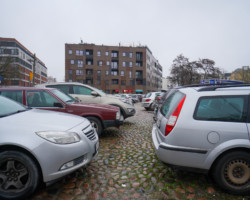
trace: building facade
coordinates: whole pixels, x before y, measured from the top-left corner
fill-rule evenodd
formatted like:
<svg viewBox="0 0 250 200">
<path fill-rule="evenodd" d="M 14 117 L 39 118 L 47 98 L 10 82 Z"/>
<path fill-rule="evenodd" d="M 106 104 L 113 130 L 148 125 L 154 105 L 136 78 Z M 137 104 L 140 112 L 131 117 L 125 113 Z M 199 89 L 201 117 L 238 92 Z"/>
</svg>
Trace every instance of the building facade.
<svg viewBox="0 0 250 200">
<path fill-rule="evenodd" d="M 5 85 L 7 86 L 11 85 L 20 86 L 32 86 L 36 84 L 39 84 L 44 83 L 48 81 L 47 76 L 47 68 L 44 63 L 33 54 L 19 42 L 16 39 L 12 38 L 0 38 L 0 65 L 2 68 L 6 64 L 7 60 L 11 60 L 9 65 L 6 67 L 13 67 L 13 69 L 18 71 L 18 75 L 17 75 L 13 77 L 1 77 L 1 85 Z M 7 68 L 4 69 L 7 70 Z"/>
<path fill-rule="evenodd" d="M 109 94 L 118 93 L 146 93 L 152 91 L 159 91 L 162 87 L 162 67 L 152 54 L 149 48 L 145 46 L 141 47 L 111 46 L 97 45 L 93 44 L 81 43 L 79 44 L 65 44 L 65 81 L 74 82 L 79 82 L 93 86 L 104 91 Z"/>
</svg>

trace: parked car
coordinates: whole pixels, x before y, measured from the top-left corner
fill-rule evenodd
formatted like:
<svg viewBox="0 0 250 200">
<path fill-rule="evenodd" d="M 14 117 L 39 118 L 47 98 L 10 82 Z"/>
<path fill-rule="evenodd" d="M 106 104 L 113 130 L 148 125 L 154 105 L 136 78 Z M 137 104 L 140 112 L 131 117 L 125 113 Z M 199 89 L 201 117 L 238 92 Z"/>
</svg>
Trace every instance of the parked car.
<svg viewBox="0 0 250 200">
<path fill-rule="evenodd" d="M 215 181 L 220 187 L 229 192 L 242 195 L 250 193 L 250 139 L 249 141 L 250 129 L 250 84 L 246 85 L 241 85 L 217 85 L 206 87 L 183 87 L 171 90 L 171 92 L 167 97 L 157 115 L 157 121 L 152 130 L 152 136 L 153 142 L 157 155 L 161 161 L 171 166 L 210 173 Z"/>
<path fill-rule="evenodd" d="M 62 112 L 74 114 L 85 117 L 90 121 L 92 125 L 96 130 L 99 136 L 105 128 L 112 127 L 119 127 L 123 123 L 124 119 L 120 112 L 120 110 L 118 107 L 107 105 L 93 104 L 89 104 L 77 102 L 74 98 L 62 92 L 57 89 L 51 88 L 45 88 L 23 87 L 9 87 L 5 88 L 0 88 L 0 95 L 6 96 L 23 104 L 30 107 L 42 109 Z"/>
<path fill-rule="evenodd" d="M 153 118 L 155 121 L 158 113 L 158 110 L 161 108 L 162 104 L 165 100 L 168 94 L 169 94 L 168 91 L 164 91 L 166 92 L 161 92 L 158 97 L 157 95 L 155 98 L 155 103 L 154 114 Z"/>
<path fill-rule="evenodd" d="M 142 106 L 147 110 L 154 110 L 155 106 L 155 101 L 154 101 L 156 96 L 157 96 L 161 93 L 159 92 L 150 92 L 146 94 L 146 95 L 142 100 Z"/>
<path fill-rule="evenodd" d="M 62 83 L 56 83 L 46 84 L 36 85 L 36 87 L 41 87 L 56 88 L 67 94 L 68 94 L 76 99 L 81 101 L 85 103 L 93 103 L 98 104 L 111 105 L 119 107 L 123 116 L 124 119 L 135 115 L 135 109 L 133 105 L 128 102 L 124 102 L 119 99 L 118 97 L 114 97 L 113 95 L 108 95 L 102 91 L 98 89 L 85 84 L 69 82 L 66 82 Z"/>
<path fill-rule="evenodd" d="M 99 144 L 98 135 L 87 119 L 74 115 L 43 110 L 35 109 L 29 109 L 18 103 L 0 95 L 0 158 L 0 199 L 24 199 L 33 193 L 36 189 L 40 182 L 44 182 L 48 184 L 66 175 L 89 163 L 91 160 L 97 156 Z"/>
<path fill-rule="evenodd" d="M 129 94 L 130 98 L 131 98 L 133 103 L 135 103 L 139 102 L 139 99 L 137 95 L 135 94 Z"/>
</svg>

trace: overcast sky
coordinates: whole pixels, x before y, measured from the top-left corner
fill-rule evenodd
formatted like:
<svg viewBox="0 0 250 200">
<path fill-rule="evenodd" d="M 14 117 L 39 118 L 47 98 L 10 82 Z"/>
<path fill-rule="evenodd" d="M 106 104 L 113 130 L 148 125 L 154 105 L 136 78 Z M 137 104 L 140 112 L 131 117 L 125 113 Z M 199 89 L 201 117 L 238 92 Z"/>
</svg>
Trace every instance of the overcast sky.
<svg viewBox="0 0 250 200">
<path fill-rule="evenodd" d="M 163 77 L 169 75 L 171 66 L 174 60 L 178 55 L 182 54 L 191 61 L 199 60 L 199 58 L 207 58 L 215 61 L 215 66 L 223 69 L 227 72 L 231 72 L 237 68 L 250 65 L 250 0 L 0 0 L 0 37 L 7 37 L 16 39 L 44 62 L 48 69 L 48 75 L 57 78 L 58 81 L 64 81 L 65 71 L 65 43 L 80 43 L 81 39 L 85 43 L 93 43 L 100 45 L 116 46 L 120 43 L 124 46 L 135 45 L 147 45 L 154 55 L 159 61 L 163 68 Z"/>
</svg>

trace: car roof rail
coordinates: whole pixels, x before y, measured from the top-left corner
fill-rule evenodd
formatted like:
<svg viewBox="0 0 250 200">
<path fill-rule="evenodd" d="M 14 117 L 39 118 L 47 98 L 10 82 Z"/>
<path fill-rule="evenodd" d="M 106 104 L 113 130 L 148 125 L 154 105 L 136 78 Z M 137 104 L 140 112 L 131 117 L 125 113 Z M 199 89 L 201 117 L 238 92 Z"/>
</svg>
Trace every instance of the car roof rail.
<svg viewBox="0 0 250 200">
<path fill-rule="evenodd" d="M 223 88 L 236 87 L 245 87 L 250 86 L 250 84 L 242 83 L 244 84 L 240 83 L 233 84 L 231 83 L 223 83 L 219 84 L 215 84 L 213 85 L 209 84 L 211 85 L 206 85 L 206 87 L 203 87 L 197 90 L 200 92 L 205 91 L 214 91 L 219 88 Z"/>
</svg>

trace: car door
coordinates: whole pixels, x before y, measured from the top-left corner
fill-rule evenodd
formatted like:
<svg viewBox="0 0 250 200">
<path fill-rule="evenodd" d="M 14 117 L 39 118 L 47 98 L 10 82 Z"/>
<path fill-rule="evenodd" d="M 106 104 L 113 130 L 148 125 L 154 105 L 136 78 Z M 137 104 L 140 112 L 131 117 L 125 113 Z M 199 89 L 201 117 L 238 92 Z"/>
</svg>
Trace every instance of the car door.
<svg viewBox="0 0 250 200">
<path fill-rule="evenodd" d="M 35 91 L 37 90 L 34 90 L 30 91 L 26 91 L 26 94 L 27 104 L 29 107 L 42 109 L 47 110 L 56 111 L 65 112 L 65 108 L 62 103 L 63 102 L 58 101 L 56 98 L 46 91 L 41 90 Z M 62 107 L 60 107 L 59 108 L 58 103 L 62 105 Z"/>
</svg>

